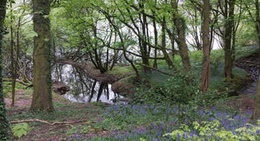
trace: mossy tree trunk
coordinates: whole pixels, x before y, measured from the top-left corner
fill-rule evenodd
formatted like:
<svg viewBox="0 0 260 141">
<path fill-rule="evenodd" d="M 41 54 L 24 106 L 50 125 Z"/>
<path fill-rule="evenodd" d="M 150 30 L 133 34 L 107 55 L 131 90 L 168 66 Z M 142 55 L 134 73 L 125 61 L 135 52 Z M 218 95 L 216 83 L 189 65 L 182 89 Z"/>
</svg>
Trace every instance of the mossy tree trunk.
<svg viewBox="0 0 260 141">
<path fill-rule="evenodd" d="M 139 13 L 139 18 L 141 22 L 141 34 L 140 34 L 143 39 L 140 38 L 139 41 L 140 49 L 142 56 L 143 70 L 145 73 L 149 73 L 151 72 L 149 59 L 150 55 L 150 50 L 151 50 L 147 42 L 149 42 L 148 39 L 147 30 L 148 32 L 147 28 L 148 30 L 148 25 L 147 16 L 145 12 L 145 0 L 140 0 L 139 3 L 138 3 L 141 10 L 140 15 Z"/>
<path fill-rule="evenodd" d="M 202 92 L 206 92 L 207 91 L 209 87 L 210 73 L 210 46 L 211 46 L 209 37 L 210 37 L 209 33 L 210 33 L 209 29 L 210 21 L 210 4 L 209 0 L 203 0 L 202 17 L 202 31 L 203 49 L 203 58 L 204 58 L 203 62 L 203 66 L 202 75 L 201 84 L 200 88 Z"/>
<path fill-rule="evenodd" d="M 14 106 L 15 100 L 15 95 L 16 79 L 16 75 L 15 71 L 16 73 L 15 59 L 16 61 L 15 57 L 15 53 L 14 44 L 15 46 L 14 39 L 14 32 L 13 23 L 14 19 L 13 12 L 12 1 L 9 2 L 10 8 L 10 14 L 11 12 L 10 18 L 11 22 L 10 20 L 11 23 L 10 28 L 10 38 L 11 42 L 10 40 L 11 54 L 10 52 L 11 56 L 11 66 L 12 82 L 12 99 L 11 106 Z"/>
<path fill-rule="evenodd" d="M 185 32 L 186 26 L 184 18 L 180 16 L 180 13 L 178 11 L 178 1 L 176 0 L 171 0 L 171 4 L 174 11 L 172 13 L 172 19 L 177 32 L 177 36 L 176 41 L 178 45 L 178 47 L 180 51 L 180 57 L 181 55 L 183 65 L 185 70 L 189 72 L 191 69 L 191 65 L 189 55 L 189 50 L 186 41 Z"/>
<path fill-rule="evenodd" d="M 173 62 L 172 61 L 168 53 L 167 54 L 166 43 L 166 20 L 165 15 L 162 20 L 161 24 L 162 30 L 161 28 L 162 32 L 161 39 L 162 41 L 161 46 L 162 44 L 161 49 L 162 51 L 166 62 L 169 67 L 170 68 L 174 68 Z"/>
<path fill-rule="evenodd" d="M 255 99 L 256 104 L 254 112 L 251 118 L 252 118 L 253 121 L 257 121 L 255 120 L 260 119 L 260 78 L 258 75 L 258 83 L 257 87 L 256 100 Z M 257 35 L 258 42 L 258 46 L 260 46 L 260 13 L 259 0 L 255 0 L 256 13 L 255 14 L 256 18 L 255 23 Z M 259 67 L 258 71 L 260 72 L 260 60 L 259 63 Z M 259 55 L 260 57 L 260 48 L 258 53 Z"/>
<path fill-rule="evenodd" d="M 3 35 L 5 30 L 4 29 L 4 25 L 3 27 L 6 11 L 6 4 L 7 0 L 1 0 L 0 3 L 0 140 L 3 141 L 7 140 L 9 139 L 8 132 L 9 126 L 8 122 L 6 118 L 6 111 L 5 106 L 3 93 L 2 78 L 2 57 L 3 39 Z"/>
<path fill-rule="evenodd" d="M 34 42 L 33 63 L 34 63 L 33 70 L 34 75 L 33 80 L 33 97 L 31 106 L 31 110 L 34 111 L 51 111 L 54 109 L 53 107 L 51 89 L 51 67 L 50 62 L 51 44 L 50 23 L 49 17 L 50 7 L 50 1 L 48 0 L 33 0 L 33 16 L 34 30 L 37 34 L 38 35 L 34 37 Z"/>
<path fill-rule="evenodd" d="M 234 29 L 235 23 L 234 25 L 235 19 L 234 15 L 235 7 L 235 1 L 237 0 L 228 0 L 224 2 L 224 9 L 222 12 L 225 19 L 224 24 L 224 33 L 222 39 L 223 37 L 224 49 L 224 74 L 225 78 L 229 80 L 232 78 L 232 74 L 233 62 L 235 60 L 232 60 L 233 58 L 232 44 L 232 38 L 234 35 L 232 34 Z"/>
</svg>

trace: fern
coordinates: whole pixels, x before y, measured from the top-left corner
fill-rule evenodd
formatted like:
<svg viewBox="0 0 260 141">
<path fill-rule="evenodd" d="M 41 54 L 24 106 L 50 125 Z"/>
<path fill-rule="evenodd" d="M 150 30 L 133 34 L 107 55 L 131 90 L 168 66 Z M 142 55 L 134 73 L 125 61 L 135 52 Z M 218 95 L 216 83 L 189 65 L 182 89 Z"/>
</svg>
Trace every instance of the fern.
<svg viewBox="0 0 260 141">
<path fill-rule="evenodd" d="M 17 123 L 19 124 L 15 124 L 12 128 L 12 131 L 14 136 L 20 138 L 23 136 L 28 134 L 30 130 L 29 124 L 27 123 Z"/>
</svg>

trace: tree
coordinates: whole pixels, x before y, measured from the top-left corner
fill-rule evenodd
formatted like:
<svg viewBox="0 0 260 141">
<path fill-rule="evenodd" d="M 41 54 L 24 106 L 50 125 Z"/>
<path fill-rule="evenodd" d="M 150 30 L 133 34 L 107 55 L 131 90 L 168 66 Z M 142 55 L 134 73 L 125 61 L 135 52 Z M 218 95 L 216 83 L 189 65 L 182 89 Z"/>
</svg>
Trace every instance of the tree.
<svg viewBox="0 0 260 141">
<path fill-rule="evenodd" d="M 254 4 L 255 6 L 255 27 L 256 29 L 258 46 L 260 46 L 260 13 L 259 0 L 255 0 Z M 255 120 L 260 119 L 260 78 L 258 75 L 258 83 L 257 87 L 256 100 L 255 99 L 256 104 L 254 112 L 251 118 L 253 120 Z M 260 65 L 259 63 L 259 68 L 258 72 L 260 72 Z M 260 49 L 258 53 L 259 55 L 260 57 Z M 260 64 L 260 61 L 259 62 Z"/>
<path fill-rule="evenodd" d="M 224 49 L 224 58 L 225 62 L 224 69 L 224 74 L 225 78 L 230 79 L 232 78 L 232 74 L 233 62 L 232 57 L 234 52 L 232 52 L 232 36 L 235 36 L 233 35 L 232 35 L 234 28 L 234 16 L 235 4 L 235 0 L 229 0 L 224 2 L 224 11 L 222 11 L 224 16 L 224 31 L 223 35 Z"/>
<path fill-rule="evenodd" d="M 34 37 L 34 42 L 33 63 L 33 75 L 34 73 L 33 82 L 33 96 L 32 100 L 31 109 L 33 111 L 52 111 L 54 110 L 52 101 L 51 80 L 51 65 L 50 61 L 51 45 L 50 22 L 49 18 L 50 8 L 50 1 L 48 0 L 33 0 L 33 16 L 34 30 L 37 34 L 38 35 Z"/>
<path fill-rule="evenodd" d="M 2 57 L 3 39 L 3 35 L 5 31 L 4 26 L 3 27 L 6 11 L 6 4 L 7 0 L 1 0 L 0 3 L 0 128 L 0 140 L 2 141 L 8 140 L 8 131 L 9 127 L 8 122 L 6 116 L 6 111 L 5 106 L 3 93 L 2 78 Z"/>
<path fill-rule="evenodd" d="M 16 78 L 16 67 L 14 51 L 15 50 L 14 47 L 14 31 L 13 24 L 12 24 L 14 20 L 13 8 L 12 3 L 13 5 L 14 1 L 11 1 L 9 2 L 10 6 L 10 21 L 11 19 L 10 23 L 11 21 L 10 30 L 11 38 L 10 40 L 11 54 L 10 53 L 11 57 L 11 66 L 12 82 L 12 99 L 11 106 L 14 106 L 15 100 L 15 94 Z"/>
<path fill-rule="evenodd" d="M 209 36 L 210 38 L 209 34 L 210 14 L 210 4 L 209 0 L 203 0 L 202 15 L 202 39 L 203 43 L 202 47 L 203 49 L 203 68 L 202 73 L 201 84 L 200 88 L 202 92 L 206 92 L 209 87 L 210 71 L 210 48 L 211 46 Z"/>
<path fill-rule="evenodd" d="M 235 11 L 236 9 L 235 8 L 236 0 L 218 0 L 217 3 L 217 9 L 214 10 L 217 11 L 218 15 L 218 20 L 221 25 L 216 29 L 219 30 L 214 33 L 218 34 L 222 39 L 224 51 L 224 77 L 228 80 L 230 80 L 232 78 L 232 74 L 234 54 L 235 32 L 235 15 L 236 15 Z M 223 23 L 221 22 L 222 20 L 223 22 Z"/>
<path fill-rule="evenodd" d="M 178 45 L 178 47 L 180 51 L 180 55 L 182 59 L 182 62 L 186 71 L 190 71 L 191 69 L 190 59 L 189 57 L 188 50 L 189 52 L 188 47 L 186 41 L 185 30 L 186 26 L 184 18 L 182 17 L 181 16 L 178 10 L 178 0 L 171 0 L 171 4 L 173 9 L 172 15 L 172 19 L 175 26 L 177 32 L 177 36 L 176 41 Z"/>
</svg>

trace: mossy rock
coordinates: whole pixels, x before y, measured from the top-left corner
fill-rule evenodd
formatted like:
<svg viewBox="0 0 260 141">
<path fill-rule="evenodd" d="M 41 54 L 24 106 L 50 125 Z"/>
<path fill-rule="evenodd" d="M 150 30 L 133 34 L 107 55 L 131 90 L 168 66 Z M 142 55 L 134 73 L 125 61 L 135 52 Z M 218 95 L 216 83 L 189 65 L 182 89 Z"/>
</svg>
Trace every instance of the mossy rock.
<svg viewBox="0 0 260 141">
<path fill-rule="evenodd" d="M 114 92 L 126 97 L 131 98 L 133 98 L 133 94 L 134 96 L 136 86 L 134 82 L 135 82 L 135 77 L 136 79 L 135 75 L 130 75 L 130 76 L 123 78 L 112 84 L 112 91 L 114 91 Z"/>
</svg>

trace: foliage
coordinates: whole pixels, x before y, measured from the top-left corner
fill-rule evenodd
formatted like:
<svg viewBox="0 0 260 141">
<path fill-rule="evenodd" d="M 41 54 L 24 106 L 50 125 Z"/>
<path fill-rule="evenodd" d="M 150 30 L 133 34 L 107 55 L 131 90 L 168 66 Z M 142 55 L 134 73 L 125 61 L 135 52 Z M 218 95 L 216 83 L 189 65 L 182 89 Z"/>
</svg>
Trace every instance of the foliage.
<svg viewBox="0 0 260 141">
<path fill-rule="evenodd" d="M 186 140 L 189 136 L 193 140 L 197 140 L 201 138 L 206 140 L 210 137 L 209 139 L 222 140 L 223 135 L 231 137 L 231 133 L 236 133 L 235 135 L 245 139 L 247 137 L 259 135 L 259 126 L 246 124 L 250 117 L 250 112 L 245 115 L 238 113 L 233 114 L 220 111 L 214 108 L 210 109 L 205 109 L 197 108 L 195 112 L 191 107 L 178 107 L 178 105 L 171 106 L 159 105 L 114 105 L 107 108 L 106 112 L 103 116 L 104 120 L 93 125 L 86 124 L 84 128 L 75 128 L 71 135 L 71 139 L 77 139 L 79 140 L 84 139 L 96 141 L 101 140 L 115 141 L 126 140 L 174 140 Z M 90 133 L 93 131 L 108 131 L 110 136 L 100 137 L 86 137 L 81 131 L 85 128 Z M 244 128 L 250 130 L 246 134 L 242 135 L 240 130 Z M 182 112 L 184 116 L 180 117 L 177 113 Z"/>
<path fill-rule="evenodd" d="M 214 121 L 203 121 L 199 123 L 198 121 L 193 122 L 193 126 L 190 127 L 184 124 L 183 124 L 178 128 L 169 133 L 164 134 L 164 136 L 169 136 L 174 140 L 192 141 L 201 140 L 217 140 L 230 141 L 245 140 L 252 141 L 256 141 L 260 139 L 259 133 L 260 129 L 260 125 L 254 125 L 248 124 L 244 127 L 239 127 L 235 129 L 232 131 L 226 129 L 222 127 L 220 121 L 216 120 L 212 120 Z"/>
<path fill-rule="evenodd" d="M 8 135 L 9 123 L 7 122 L 6 113 L 5 104 L 3 100 L 3 95 L 1 94 L 0 95 L 1 96 L 0 99 L 2 99 L 0 102 L 0 115 L 1 119 L 0 120 L 1 120 L 0 125 L 1 126 L 0 131 L 0 139 L 4 141 L 7 140 L 8 140 L 9 136 L 8 137 L 9 133 Z M 0 93 L 3 93 L 1 92 Z M 1 90 L 2 91 L 1 89 L 0 92 Z"/>
<path fill-rule="evenodd" d="M 138 100 L 149 103 L 159 103 L 170 104 L 179 103 L 186 104 L 193 99 L 193 97 L 198 91 L 195 80 L 193 80 L 192 76 L 183 74 L 175 74 L 175 76 L 169 77 L 164 80 L 163 81 L 161 77 L 160 83 L 155 83 L 149 84 L 149 82 L 147 83 L 148 87 L 144 85 L 138 88 L 137 89 L 137 93 L 134 95 L 136 96 Z M 150 79 L 150 81 L 154 81 L 152 80 Z"/>
<path fill-rule="evenodd" d="M 211 82 L 209 92 L 201 94 L 198 90 L 198 81 L 201 75 L 202 59 L 203 61 L 201 50 L 190 53 L 193 67 L 193 75 L 181 73 L 177 72 L 182 67 L 181 59 L 180 55 L 175 55 L 174 61 L 174 65 L 178 70 L 175 72 L 166 68 L 163 60 L 159 60 L 159 68 L 163 68 L 166 73 L 174 73 L 173 77 L 168 76 L 153 72 L 145 77 L 144 83 L 138 88 L 136 94 L 138 103 L 142 103 L 145 105 L 123 105 L 125 106 L 113 105 L 105 110 L 108 112 L 102 115 L 103 120 L 91 127 L 87 122 L 79 128 L 73 125 L 67 133 L 75 138 L 84 138 L 84 136 L 78 137 L 77 134 L 86 134 L 93 131 L 110 130 L 117 136 L 110 140 L 142 140 L 171 139 L 161 136 L 166 132 L 174 131 L 174 137 L 183 132 L 195 130 L 198 135 L 205 136 L 204 134 L 209 133 L 216 134 L 217 139 L 223 136 L 233 138 L 233 131 L 226 129 L 222 129 L 221 122 L 226 116 L 214 120 L 210 119 L 221 113 L 204 110 L 200 107 L 212 107 L 219 98 L 225 97 L 226 92 L 235 87 L 247 74 L 236 68 L 234 70 L 234 76 L 239 76 L 232 80 L 232 83 L 227 83 L 223 78 L 223 50 L 212 50 L 211 55 Z M 153 46 L 160 47 L 160 43 L 156 46 L 153 34 L 154 28 L 158 28 L 158 38 L 162 37 L 161 26 L 162 18 L 166 17 L 167 32 L 171 32 L 176 34 L 171 17 L 173 12 L 176 12 L 167 1 L 155 1 L 111 0 L 107 1 L 95 0 L 84 1 L 76 0 L 62 0 L 60 5 L 52 9 L 51 17 L 54 49 L 59 48 L 56 52 L 61 57 L 72 54 L 71 58 L 83 56 L 89 59 L 88 54 L 93 55 L 93 49 L 97 52 L 96 56 L 92 57 L 99 65 L 105 65 L 104 58 L 109 56 L 109 62 L 116 51 L 123 53 L 122 46 L 125 45 L 126 56 L 134 55 L 133 62 L 137 58 L 141 58 L 143 54 L 138 48 L 142 42 L 147 43 L 151 52 L 155 49 Z M 14 9 L 14 13 L 9 13 L 8 15 L 14 14 L 15 23 L 10 23 L 9 18 L 6 22 L 6 25 L 17 25 L 17 21 L 20 17 L 25 21 L 22 25 L 21 30 L 21 45 L 24 54 L 32 55 L 32 38 L 37 35 L 32 30 L 32 23 L 26 20 L 27 17 L 31 17 L 27 4 Z M 58 110 L 52 113 L 23 113 L 11 116 L 11 118 L 23 119 L 31 117 L 44 119 L 53 121 L 58 120 L 67 120 L 68 118 L 79 118 L 88 112 L 96 113 L 99 109 L 92 107 L 88 109 Z M 179 16 L 186 21 L 187 27 L 187 35 L 199 35 L 200 19 L 201 15 L 193 1 L 185 1 L 184 3 L 180 3 Z M 238 29 L 238 41 L 236 44 L 240 46 L 245 44 L 250 40 L 254 39 L 254 29 L 252 20 L 245 19 Z M 131 70 L 127 67 L 116 67 L 111 73 L 117 75 L 123 73 L 128 75 Z M 236 57 L 248 55 L 249 47 L 236 48 Z M 140 24 L 145 22 L 145 15 L 147 19 L 147 33 L 137 34 L 141 32 Z M 218 19 L 211 19 L 218 21 L 219 25 L 211 26 L 215 28 L 218 26 L 223 26 L 223 16 Z M 8 93 L 11 85 L 5 85 L 4 94 Z M 66 104 L 55 103 L 57 107 L 66 106 Z M 212 8 L 216 8 L 217 1 L 213 1 Z M 122 34 L 124 41 L 120 41 L 118 34 Z M 170 47 L 169 36 L 167 36 L 167 47 Z M 7 61 L 8 59 L 8 50 L 4 53 Z M 218 15 L 216 12 L 220 9 L 214 9 L 212 13 Z M 248 8 L 250 12 L 254 13 L 254 9 Z M 241 120 L 236 119 L 232 122 L 241 122 Z M 242 14 L 243 17 L 250 17 L 246 14 Z M 95 140 L 102 140 L 104 138 L 100 137 Z M 97 61 L 98 56 L 102 59 Z M 238 2 L 236 6 L 241 6 Z M 145 5 L 141 9 L 140 5 Z M 153 20 L 156 25 L 152 25 Z M 8 62 L 4 66 L 8 67 Z M 110 137 L 105 137 L 108 141 Z M 211 31 L 217 31 L 216 28 Z M 1 105 L 0 109 L 5 107 Z M 9 43 L 8 39 L 5 43 Z M 230 126 L 234 126 L 230 122 Z M 177 129 L 171 129 L 177 127 Z"/>
<path fill-rule="evenodd" d="M 7 82 L 9 83 L 3 83 L 3 94 L 5 98 L 8 94 L 9 93 L 12 91 L 12 87 L 11 82 Z"/>
<path fill-rule="evenodd" d="M 3 83 L 3 91 L 4 97 L 8 96 L 9 92 L 10 94 L 12 90 L 12 86 L 11 82 L 5 81 Z M 16 86 L 15 90 L 16 88 L 16 90 L 21 89 L 25 89 L 26 86 L 25 86 L 21 84 L 17 83 Z"/>
<path fill-rule="evenodd" d="M 133 74 L 132 68 L 130 66 L 126 65 L 122 66 L 118 65 L 119 66 L 116 66 L 113 68 L 114 69 L 109 72 L 110 74 L 117 75 L 117 76 Z"/>
<path fill-rule="evenodd" d="M 243 58 L 241 57 L 246 57 L 253 54 L 254 53 L 258 53 L 259 47 L 258 47 L 254 45 L 252 46 L 242 46 L 237 48 L 236 51 L 236 59 Z"/>
<path fill-rule="evenodd" d="M 19 123 L 12 126 L 12 131 L 14 136 L 20 138 L 23 136 L 28 134 L 30 130 L 30 127 L 28 123 Z"/>
</svg>

